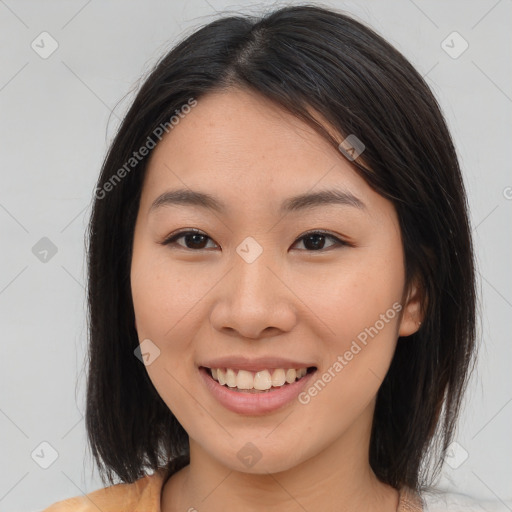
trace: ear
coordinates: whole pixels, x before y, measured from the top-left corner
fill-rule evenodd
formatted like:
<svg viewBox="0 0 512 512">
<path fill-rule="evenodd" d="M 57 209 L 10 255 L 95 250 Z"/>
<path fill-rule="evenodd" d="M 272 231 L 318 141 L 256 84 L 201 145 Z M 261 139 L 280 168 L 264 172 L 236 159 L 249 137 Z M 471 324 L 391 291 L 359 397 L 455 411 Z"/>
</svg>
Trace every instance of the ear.
<svg viewBox="0 0 512 512">
<path fill-rule="evenodd" d="M 403 303 L 403 312 L 400 323 L 399 332 L 399 336 L 404 337 L 411 335 L 418 331 L 423 320 L 423 303 L 425 299 L 423 291 L 419 285 L 419 279 L 414 279 L 407 292 L 405 301 Z"/>
</svg>

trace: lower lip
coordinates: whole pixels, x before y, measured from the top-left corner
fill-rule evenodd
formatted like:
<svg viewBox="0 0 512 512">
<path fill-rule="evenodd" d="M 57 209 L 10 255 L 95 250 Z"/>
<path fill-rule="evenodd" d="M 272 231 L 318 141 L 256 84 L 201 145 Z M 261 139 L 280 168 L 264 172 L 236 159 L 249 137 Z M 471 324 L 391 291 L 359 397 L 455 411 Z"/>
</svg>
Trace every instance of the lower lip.
<svg viewBox="0 0 512 512">
<path fill-rule="evenodd" d="M 199 372 L 203 381 L 208 389 L 217 400 L 227 409 L 240 414 L 251 415 L 256 415 L 263 414 L 275 411 L 283 407 L 293 401 L 301 392 L 306 386 L 316 372 L 316 370 L 306 375 L 293 383 L 274 388 L 267 392 L 257 393 L 248 393 L 235 391 L 231 388 L 220 384 L 212 378 L 208 371 L 204 368 L 199 368 Z"/>
</svg>

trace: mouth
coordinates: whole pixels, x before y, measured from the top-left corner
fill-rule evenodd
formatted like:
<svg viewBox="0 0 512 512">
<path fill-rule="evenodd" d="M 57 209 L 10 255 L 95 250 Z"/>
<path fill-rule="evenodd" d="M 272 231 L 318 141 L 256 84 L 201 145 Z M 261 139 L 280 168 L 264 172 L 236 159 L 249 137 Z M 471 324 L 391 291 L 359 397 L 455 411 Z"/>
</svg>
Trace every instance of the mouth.
<svg viewBox="0 0 512 512">
<path fill-rule="evenodd" d="M 255 372 L 242 369 L 224 368 L 214 368 L 202 367 L 209 375 L 212 379 L 222 386 L 229 388 L 234 391 L 242 393 L 266 393 L 274 391 L 284 386 L 288 386 L 302 379 L 307 375 L 316 371 L 316 367 L 310 366 L 311 367 L 265 369 Z"/>
<path fill-rule="evenodd" d="M 317 370 L 317 366 L 305 366 L 294 368 L 253 368 L 253 369 L 199 366 L 199 373 L 206 388 L 215 400 L 226 409 L 239 414 L 248 415 L 256 415 L 269 414 L 295 402 L 299 403 L 297 397 L 306 387 L 313 377 Z"/>
</svg>

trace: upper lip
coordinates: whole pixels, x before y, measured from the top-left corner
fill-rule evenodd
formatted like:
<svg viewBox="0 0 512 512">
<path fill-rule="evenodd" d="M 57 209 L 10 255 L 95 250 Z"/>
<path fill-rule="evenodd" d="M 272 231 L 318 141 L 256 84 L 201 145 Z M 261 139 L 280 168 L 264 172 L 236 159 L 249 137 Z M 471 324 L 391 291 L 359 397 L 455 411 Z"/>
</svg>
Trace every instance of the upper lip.
<svg viewBox="0 0 512 512">
<path fill-rule="evenodd" d="M 198 366 L 210 368 L 225 368 L 238 369 L 256 372 L 268 369 L 275 369 L 280 368 L 287 369 L 296 368 L 294 369 L 305 368 L 315 366 L 313 363 L 276 357 L 266 357 L 250 358 L 242 356 L 229 356 L 202 361 Z"/>
</svg>

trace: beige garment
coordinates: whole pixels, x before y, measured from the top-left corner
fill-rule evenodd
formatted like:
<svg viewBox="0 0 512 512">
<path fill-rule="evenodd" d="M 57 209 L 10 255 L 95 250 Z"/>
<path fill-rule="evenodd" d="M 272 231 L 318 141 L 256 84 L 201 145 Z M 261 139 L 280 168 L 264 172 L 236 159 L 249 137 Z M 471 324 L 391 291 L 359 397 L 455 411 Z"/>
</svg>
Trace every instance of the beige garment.
<svg viewBox="0 0 512 512">
<path fill-rule="evenodd" d="M 66 499 L 55 503 L 41 512 L 96 512 L 100 511 L 105 512 L 161 512 L 160 503 L 162 488 L 167 479 L 167 468 L 160 468 L 156 473 L 139 479 L 132 484 L 122 483 L 94 491 L 86 495 Z M 420 496 L 414 491 L 406 487 L 401 489 L 399 504 L 397 512 L 424 512 Z"/>
<path fill-rule="evenodd" d="M 41 512 L 156 512 L 160 512 L 160 501 L 162 488 L 165 480 L 167 469 L 162 468 L 153 474 L 141 478 L 130 484 L 126 483 L 117 484 L 91 492 L 86 495 L 69 498 L 55 503 Z"/>
</svg>

